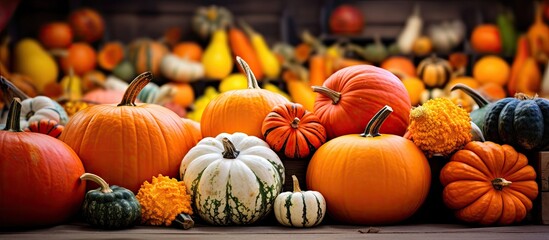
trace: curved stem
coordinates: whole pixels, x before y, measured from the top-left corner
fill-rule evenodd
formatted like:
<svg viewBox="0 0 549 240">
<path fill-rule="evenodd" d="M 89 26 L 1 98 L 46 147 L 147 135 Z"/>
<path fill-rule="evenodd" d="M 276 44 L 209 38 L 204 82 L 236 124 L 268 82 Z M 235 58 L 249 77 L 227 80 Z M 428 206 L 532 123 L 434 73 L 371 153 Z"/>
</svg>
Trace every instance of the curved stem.
<svg viewBox="0 0 549 240">
<path fill-rule="evenodd" d="M 22 100 L 27 100 L 25 99 L 31 98 L 23 92 L 14 85 L 13 83 L 2 76 L 0 76 L 0 92 L 1 90 L 3 96 L 3 100 L 6 105 L 9 105 L 13 98 L 17 97 L 18 98 Z"/>
<path fill-rule="evenodd" d="M 393 111 L 393 110 L 390 106 L 386 105 L 382 108 L 382 109 L 378 111 L 368 123 L 363 134 L 361 134 L 361 136 L 366 137 L 373 137 L 380 136 L 379 130 L 383 123 Z"/>
<path fill-rule="evenodd" d="M 295 117 L 291 123 L 291 127 L 295 129 L 297 129 L 299 125 L 300 121 L 301 120 L 297 117 Z"/>
<path fill-rule="evenodd" d="M 505 187 L 507 187 L 511 185 L 513 183 L 510 181 L 505 180 L 507 179 L 501 178 L 496 178 L 491 181 L 492 182 L 492 186 L 497 190 L 501 190 Z"/>
<path fill-rule="evenodd" d="M 296 176 L 294 175 L 292 175 L 293 185 L 293 192 L 301 192 L 302 190 L 300 189 L 299 182 Z"/>
<path fill-rule="evenodd" d="M 16 132 L 22 132 L 20 125 L 21 102 L 19 98 L 15 97 L 11 102 L 7 118 L 6 126 L 3 130 L 7 131 Z"/>
<path fill-rule="evenodd" d="M 332 100 L 332 102 L 334 105 L 338 103 L 340 101 L 341 97 L 341 93 L 338 92 L 333 90 L 326 87 L 320 86 L 312 86 L 313 91 L 324 95 L 328 97 Z"/>
<path fill-rule="evenodd" d="M 139 93 L 153 78 L 153 76 L 151 72 L 144 72 L 138 76 L 132 81 L 128 87 L 125 92 L 122 100 L 121 101 L 117 106 L 136 106 L 135 101 Z"/>
<path fill-rule="evenodd" d="M 451 88 L 451 91 L 457 90 L 461 90 L 463 91 L 474 100 L 477 105 L 481 108 L 489 104 L 489 101 L 478 93 L 478 92 L 466 85 L 461 83 L 458 83 Z"/>
<path fill-rule="evenodd" d="M 256 78 L 248 64 L 240 57 L 238 56 L 236 56 L 236 60 L 245 74 L 247 78 L 248 84 L 248 89 L 260 89 Z"/>
<path fill-rule="evenodd" d="M 223 144 L 224 149 L 223 154 L 222 152 L 224 158 L 231 159 L 235 159 L 238 157 L 239 153 L 239 152 L 235 147 L 233 143 L 227 138 L 223 138 L 222 142 Z"/>
<path fill-rule="evenodd" d="M 85 173 L 79 177 L 82 180 L 87 180 L 92 181 L 96 183 L 101 187 L 100 191 L 104 193 L 109 193 L 114 191 L 111 189 L 106 181 L 100 177 L 94 174 L 90 173 Z"/>
</svg>

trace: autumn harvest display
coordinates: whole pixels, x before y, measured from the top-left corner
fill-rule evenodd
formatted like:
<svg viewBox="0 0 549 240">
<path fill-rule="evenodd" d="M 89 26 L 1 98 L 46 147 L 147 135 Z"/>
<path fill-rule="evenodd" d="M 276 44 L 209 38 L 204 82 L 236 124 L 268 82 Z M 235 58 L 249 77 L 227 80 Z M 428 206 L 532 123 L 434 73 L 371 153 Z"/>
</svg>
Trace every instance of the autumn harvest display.
<svg viewBox="0 0 549 240">
<path fill-rule="evenodd" d="M 161 36 L 143 36 L 127 41 L 112 38 L 106 15 L 90 7 L 73 9 L 66 19 L 43 23 L 34 37 L 24 36 L 0 44 L 0 230 L 16 228 L 29 229 L 81 222 L 95 231 L 120 231 L 141 226 L 153 228 L 177 227 L 185 230 L 205 226 L 218 227 L 272 225 L 291 228 L 309 228 L 328 223 L 367 226 L 381 226 L 413 223 L 438 202 L 449 212 L 454 223 L 475 227 L 531 224 L 542 190 L 537 156 L 549 150 L 549 17 L 543 18 L 542 7 L 549 9 L 549 2 L 536 5 L 536 13 L 526 31 L 517 31 L 510 11 L 500 11 L 494 22 L 481 22 L 469 30 L 461 19 L 430 23 L 421 18 L 428 13 L 417 5 L 406 17 L 401 32 L 389 41 L 376 33 L 369 38 L 361 38 L 368 20 L 357 7 L 347 4 L 334 8 L 326 23 L 329 35 L 315 35 L 305 29 L 295 43 L 272 41 L 254 21 L 247 21 L 232 12 L 230 6 L 200 6 L 189 19 L 189 37 L 178 27 L 166 29 Z"/>
</svg>

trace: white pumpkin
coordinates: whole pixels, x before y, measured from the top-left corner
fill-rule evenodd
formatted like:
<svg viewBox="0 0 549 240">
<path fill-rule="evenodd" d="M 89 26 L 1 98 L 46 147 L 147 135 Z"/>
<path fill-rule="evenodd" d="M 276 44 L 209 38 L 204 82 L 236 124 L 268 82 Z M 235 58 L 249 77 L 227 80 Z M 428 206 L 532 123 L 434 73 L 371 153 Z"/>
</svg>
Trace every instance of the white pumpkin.
<svg viewBox="0 0 549 240">
<path fill-rule="evenodd" d="M 182 82 L 191 82 L 204 77 L 204 68 L 202 63 L 189 60 L 181 58 L 173 54 L 168 54 L 161 60 L 160 70 L 163 76 L 173 81 Z"/>
<path fill-rule="evenodd" d="M 270 212 L 275 199 L 280 193 L 284 180 L 284 167 L 280 159 L 267 143 L 256 137 L 237 132 L 233 134 L 222 133 L 214 138 L 210 137 L 204 138 L 186 154 L 181 163 L 180 171 L 181 177 L 189 190 L 197 213 L 201 218 L 211 224 L 217 225 L 250 224 L 260 220 Z"/>
<path fill-rule="evenodd" d="M 275 199 L 274 208 L 275 217 L 280 224 L 291 227 L 312 227 L 321 223 L 326 213 L 326 201 L 320 192 L 314 191 L 301 191 L 297 177 L 294 175 L 292 176 L 293 182 L 293 192 L 283 192 Z"/>
</svg>

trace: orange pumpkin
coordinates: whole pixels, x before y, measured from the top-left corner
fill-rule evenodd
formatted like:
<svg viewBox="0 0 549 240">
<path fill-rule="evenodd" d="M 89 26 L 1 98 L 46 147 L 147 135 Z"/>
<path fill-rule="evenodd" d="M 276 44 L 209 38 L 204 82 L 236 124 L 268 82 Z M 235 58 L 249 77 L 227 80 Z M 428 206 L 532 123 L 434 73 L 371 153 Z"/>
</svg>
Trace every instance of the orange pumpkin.
<svg viewBox="0 0 549 240">
<path fill-rule="evenodd" d="M 480 24 L 475 27 L 471 35 L 471 39 L 470 39 L 473 50 L 478 53 L 488 53 L 497 54 L 502 51 L 502 41 L 500 35 L 499 30 L 497 26 L 493 24 Z"/>
<path fill-rule="evenodd" d="M 403 79 L 407 77 L 416 77 L 416 68 L 413 62 L 408 58 L 401 56 L 393 56 L 388 58 L 381 63 L 380 67 L 385 69 L 391 72 L 401 79 Z"/>
<path fill-rule="evenodd" d="M 275 106 L 271 112 L 267 116 L 263 122 L 262 127 L 262 132 L 265 140 L 274 151 L 281 153 L 290 158 L 306 158 L 322 145 L 326 142 L 326 130 L 320 123 L 318 117 L 311 112 L 307 111 L 301 104 L 293 103 L 288 103 Z"/>
<path fill-rule="evenodd" d="M 106 81 L 107 77 L 104 73 L 98 70 L 93 70 L 86 73 L 82 76 L 82 91 L 85 93 L 90 92 L 90 91 L 102 86 Z"/>
<path fill-rule="evenodd" d="M 237 61 L 245 72 L 248 80 L 248 89 L 242 89 L 225 92 L 218 95 L 213 99 L 209 103 L 204 110 L 201 119 L 201 129 L 203 137 L 214 137 L 221 133 L 230 133 L 241 132 L 264 139 L 261 131 L 262 123 L 265 117 L 277 104 L 286 103 L 290 102 L 286 98 L 279 94 L 266 90 L 260 88 L 253 73 L 245 61 L 237 56 Z"/>
<path fill-rule="evenodd" d="M 464 148 L 455 153 L 441 171 L 440 180 L 444 187 L 442 198 L 446 206 L 454 210 L 457 218 L 466 222 L 484 225 L 506 225 L 521 222 L 532 208 L 532 200 L 538 196 L 538 187 L 536 181 L 536 172 L 528 163 L 528 159 L 509 145 L 499 145 L 492 142 L 480 142 L 474 141 L 467 144 Z"/>
<path fill-rule="evenodd" d="M 150 82 L 152 76 L 149 71 L 138 76 L 128 87 L 121 102 L 117 105 L 111 104 L 94 105 L 81 110 L 71 117 L 60 137 L 60 139 L 72 147 L 80 157 L 87 171 L 100 175 L 110 183 L 127 188 L 136 193 L 143 182 L 151 180 L 152 176 L 162 175 L 176 178 L 179 174 L 179 166 L 182 158 L 197 142 L 185 128 L 181 118 L 169 109 L 155 104 L 135 104 L 135 100 L 140 90 Z"/>
<path fill-rule="evenodd" d="M 75 74 L 80 76 L 87 72 L 95 69 L 97 56 L 95 50 L 88 43 L 82 42 L 74 43 L 69 47 L 67 55 L 61 58 L 60 63 L 61 67 L 65 73 L 65 74 L 69 74 L 70 68 L 73 68 Z"/>
<path fill-rule="evenodd" d="M 73 39 L 73 33 L 71 28 L 68 23 L 64 22 L 51 22 L 45 24 L 40 27 L 39 34 L 39 39 L 42 44 L 47 48 L 51 49 L 58 48 L 66 48 L 72 43 Z"/>
<path fill-rule="evenodd" d="M 409 123 L 409 115 L 411 107 L 410 99 L 407 91 L 402 82 L 397 77 L 386 70 L 370 65 L 358 65 L 342 69 L 331 75 L 324 83 L 322 87 L 313 87 L 314 91 L 319 93 L 315 101 L 314 108 L 314 113 L 319 117 L 320 121 L 327 131 L 328 140 L 329 139 L 348 134 L 361 133 L 371 117 L 375 115 L 377 110 L 390 103 L 395 111 L 387 120 L 381 130 L 384 133 L 388 133 L 403 136 Z"/>
<path fill-rule="evenodd" d="M 200 123 L 190 119 L 186 118 L 182 118 L 184 125 L 188 130 L 195 141 L 198 142 L 201 140 L 202 140 L 202 134 L 200 128 Z"/>
<path fill-rule="evenodd" d="M 0 138 L 2 142 L 0 146 L 0 191 L 2 195 L 0 202 L 0 228 L 15 227 L 21 227 L 25 228 L 59 224 L 65 222 L 78 213 L 84 198 L 86 186 L 78 177 L 84 173 L 84 168 L 79 158 L 71 148 L 62 142 L 44 134 L 29 132 L 22 132 L 20 126 L 20 118 L 21 102 L 17 99 L 12 102 L 5 130 L 0 130 Z"/>
<path fill-rule="evenodd" d="M 493 82 L 498 84 L 502 86 L 506 85 L 510 77 L 511 68 L 507 62 L 502 58 L 498 56 L 494 55 L 488 55 L 481 58 L 474 64 L 473 69 L 473 76 L 481 85 L 489 82 Z"/>
<path fill-rule="evenodd" d="M 433 54 L 431 57 L 423 59 L 419 64 L 417 68 L 417 73 L 418 77 L 423 80 L 426 86 L 430 88 L 443 87 L 446 83 L 451 77 L 452 73 L 452 68 L 447 60 L 440 58 Z"/>
<path fill-rule="evenodd" d="M 197 62 L 200 62 L 202 57 L 203 51 L 202 47 L 197 43 L 193 41 L 187 41 L 185 42 L 181 42 L 176 44 L 173 49 L 172 53 L 181 58 Z"/>
<path fill-rule="evenodd" d="M 125 46 L 120 42 L 118 41 L 106 42 L 99 51 L 97 57 L 98 65 L 102 68 L 106 70 L 111 71 L 125 58 Z"/>
<path fill-rule="evenodd" d="M 399 222 L 413 215 L 419 208 L 426 198 L 430 188 L 431 174 L 430 166 L 423 152 L 411 141 L 402 137 L 390 134 L 379 134 L 379 129 L 392 111 L 391 107 L 385 106 L 368 123 L 363 134 L 352 134 L 339 137 L 328 141 L 315 152 L 307 168 L 306 179 L 309 190 L 320 191 L 326 200 L 328 213 L 337 221 L 353 224 L 381 225 Z"/>
<path fill-rule="evenodd" d="M 105 24 L 103 19 L 101 15 L 95 10 L 91 8 L 81 8 L 71 12 L 68 18 L 68 21 L 74 33 L 74 37 L 78 40 L 84 41 L 88 43 L 92 43 L 102 38 L 104 33 Z"/>
<path fill-rule="evenodd" d="M 128 58 L 134 67 L 137 73 L 142 72 L 149 71 L 155 75 L 160 75 L 160 64 L 162 59 L 168 51 L 167 47 L 160 42 L 149 39 L 137 39 L 132 42 L 129 46 L 128 51 Z"/>
</svg>

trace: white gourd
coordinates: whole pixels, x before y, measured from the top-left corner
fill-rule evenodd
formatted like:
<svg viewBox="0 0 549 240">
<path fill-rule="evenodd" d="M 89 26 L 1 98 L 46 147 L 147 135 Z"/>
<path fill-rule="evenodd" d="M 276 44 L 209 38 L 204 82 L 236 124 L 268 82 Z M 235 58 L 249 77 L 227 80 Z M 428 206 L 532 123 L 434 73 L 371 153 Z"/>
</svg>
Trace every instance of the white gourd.
<svg viewBox="0 0 549 240">
<path fill-rule="evenodd" d="M 292 177 L 293 181 L 293 192 L 282 192 L 275 200 L 274 207 L 275 217 L 280 224 L 290 227 L 311 227 L 316 226 L 322 222 L 326 212 L 326 201 L 320 192 L 316 191 L 301 191 L 297 178 L 294 174 Z"/>
<path fill-rule="evenodd" d="M 420 15 L 420 10 L 419 5 L 416 5 L 413 14 L 407 19 L 406 24 L 403 30 L 400 34 L 397 39 L 397 44 L 402 54 L 407 54 L 411 53 L 413 44 L 416 39 L 420 37 L 423 25 L 423 21 Z"/>
<path fill-rule="evenodd" d="M 186 59 L 180 58 L 173 54 L 168 54 L 164 56 L 161 62 L 160 69 L 162 75 L 171 80 L 179 82 L 191 82 L 204 77 L 205 73 L 204 68 L 202 63 L 193 61 Z"/>
</svg>

